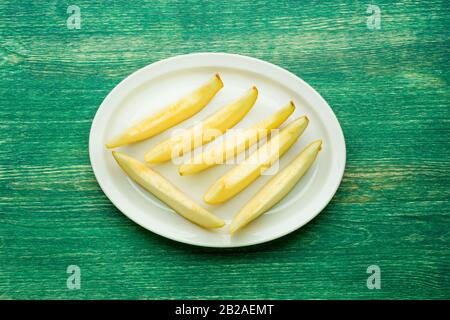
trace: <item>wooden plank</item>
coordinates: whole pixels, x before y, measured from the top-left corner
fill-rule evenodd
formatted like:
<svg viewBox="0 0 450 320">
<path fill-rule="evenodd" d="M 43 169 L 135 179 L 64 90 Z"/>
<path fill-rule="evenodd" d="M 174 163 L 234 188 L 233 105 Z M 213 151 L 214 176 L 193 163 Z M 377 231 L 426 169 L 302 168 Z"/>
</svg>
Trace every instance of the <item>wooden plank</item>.
<svg viewBox="0 0 450 320">
<path fill-rule="evenodd" d="M 367 29 L 367 5 L 358 1 L 345 3 L 306 1 L 222 1 L 218 2 L 176 1 L 116 1 L 112 4 L 77 1 L 82 17 L 81 30 L 67 30 L 66 23 L 68 2 L 55 0 L 47 3 L 8 1 L 0 2 L 0 106 L 0 299 L 52 298 L 168 298 L 356 298 L 450 298 L 450 253 L 449 208 L 450 191 L 449 32 L 450 14 L 447 1 L 410 2 L 376 1 L 381 10 L 381 30 Z M 199 51 L 230 52 L 254 56 L 282 66 L 300 76 L 318 90 L 334 109 L 344 130 L 348 151 L 348 164 L 340 190 L 325 211 L 305 227 L 281 239 L 251 248 L 220 250 L 191 247 L 164 239 L 137 226 L 115 209 L 98 187 L 89 164 L 88 139 L 90 125 L 97 108 L 109 91 L 127 75 L 152 62 L 175 55 Z M 382 270 L 382 290 L 367 290 L 367 266 L 377 264 Z M 81 267 L 81 290 L 68 290 L 66 269 L 71 263 Z"/>
</svg>

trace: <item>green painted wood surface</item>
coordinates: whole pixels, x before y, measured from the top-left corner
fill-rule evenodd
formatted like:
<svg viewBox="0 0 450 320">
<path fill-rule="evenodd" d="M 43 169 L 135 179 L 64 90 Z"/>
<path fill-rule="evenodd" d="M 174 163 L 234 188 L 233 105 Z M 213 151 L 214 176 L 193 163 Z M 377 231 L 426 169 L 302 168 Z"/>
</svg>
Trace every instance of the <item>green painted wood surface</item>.
<svg viewBox="0 0 450 320">
<path fill-rule="evenodd" d="M 97 3 L 90 1 L 2 1 L 0 5 L 0 233 L 0 299 L 32 298 L 73 299 L 86 298 L 338 298 L 450 298 L 450 171 L 450 111 L 449 107 L 450 13 L 448 1 L 375 1 L 381 10 L 381 30 L 370 30 L 367 26 L 367 1 L 210 1 L 120 1 Z M 281 239 L 256 247 L 228 250 L 198 248 L 176 243 L 148 232 L 126 218 L 106 198 L 97 185 L 88 160 L 88 138 L 91 122 L 98 107 L 110 90 L 129 74 L 148 64 L 171 56 L 200 51 L 228 52 L 254 56 L 279 65 L 297 74 L 318 90 L 333 108 L 344 130 L 348 150 L 346 171 L 341 187 L 324 212 L 303 228 Z M 73 264 L 81 267 L 81 290 L 69 290 L 66 286 L 66 267 Z M 373 263 L 381 267 L 381 290 L 368 290 L 366 268 Z M 81 8 L 81 30 L 67 30 L 67 7 L 73 4 Z"/>
</svg>

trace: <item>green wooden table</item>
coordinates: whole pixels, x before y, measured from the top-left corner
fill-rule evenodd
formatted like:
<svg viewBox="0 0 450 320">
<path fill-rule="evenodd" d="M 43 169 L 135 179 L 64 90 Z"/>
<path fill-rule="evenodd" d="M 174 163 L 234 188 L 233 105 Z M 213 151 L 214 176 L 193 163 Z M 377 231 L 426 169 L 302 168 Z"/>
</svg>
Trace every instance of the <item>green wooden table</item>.
<svg viewBox="0 0 450 320">
<path fill-rule="evenodd" d="M 75 299 L 272 298 L 280 299 L 323 298 L 383 299 L 388 298 L 450 298 L 450 73 L 450 13 L 448 1 L 375 1 L 367 14 L 369 1 L 209 1 L 120 1 L 97 3 L 85 0 L 63 1 L 23 1 L 1 0 L 0 5 L 0 206 L 0 299 Z M 88 154 L 88 134 L 94 114 L 108 92 L 130 73 L 153 62 L 175 55 L 202 51 L 238 53 L 266 60 L 292 71 L 316 88 L 330 104 L 342 125 L 347 143 L 347 167 L 343 181 L 334 199 L 316 219 L 296 232 L 270 243 L 247 248 L 219 250 L 183 245 L 150 233 L 129 220 L 114 207 L 101 191 L 91 170 Z M 368 290 L 367 267 L 377 265 L 381 270 L 381 289 Z M 80 266 L 81 288 L 72 290 L 67 287 L 68 265 Z M 77 29 L 76 11 L 68 5 L 76 5 L 81 11 L 81 28 Z"/>
</svg>

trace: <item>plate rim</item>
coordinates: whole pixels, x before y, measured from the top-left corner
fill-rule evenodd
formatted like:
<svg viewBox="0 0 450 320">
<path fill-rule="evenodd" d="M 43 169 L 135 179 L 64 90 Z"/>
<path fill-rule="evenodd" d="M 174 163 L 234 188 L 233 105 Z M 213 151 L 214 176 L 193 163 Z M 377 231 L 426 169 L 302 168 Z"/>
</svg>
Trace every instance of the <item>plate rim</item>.
<svg viewBox="0 0 450 320">
<path fill-rule="evenodd" d="M 218 248 L 233 248 L 253 246 L 271 241 L 285 236 L 299 229 L 307 224 L 324 210 L 336 193 L 342 181 L 345 172 L 347 153 L 344 133 L 335 113 L 328 103 L 314 88 L 301 78 L 288 70 L 272 63 L 256 58 L 239 54 L 220 52 L 197 52 L 195 53 L 183 54 L 170 57 L 151 63 L 133 72 L 120 81 L 106 96 L 96 111 L 91 126 L 89 136 L 89 154 L 90 164 L 96 180 L 101 189 L 105 195 L 117 209 L 129 219 L 143 228 L 159 236 L 178 242 L 201 247 Z M 264 238 L 246 243 L 239 243 L 207 244 L 176 237 L 170 234 L 165 234 L 142 223 L 132 216 L 127 214 L 125 209 L 109 194 L 109 191 L 101 181 L 94 167 L 94 131 L 100 120 L 99 114 L 106 104 L 120 87 L 137 75 L 162 64 L 173 62 L 177 60 L 204 56 L 214 56 L 218 58 L 236 58 L 262 64 L 267 67 L 274 68 L 283 73 L 287 76 L 300 82 L 306 87 L 320 100 L 332 117 L 338 132 L 334 132 L 338 135 L 337 139 L 343 152 L 337 155 L 342 164 L 336 180 L 327 199 L 322 201 L 314 213 L 309 218 L 300 223 Z"/>
</svg>

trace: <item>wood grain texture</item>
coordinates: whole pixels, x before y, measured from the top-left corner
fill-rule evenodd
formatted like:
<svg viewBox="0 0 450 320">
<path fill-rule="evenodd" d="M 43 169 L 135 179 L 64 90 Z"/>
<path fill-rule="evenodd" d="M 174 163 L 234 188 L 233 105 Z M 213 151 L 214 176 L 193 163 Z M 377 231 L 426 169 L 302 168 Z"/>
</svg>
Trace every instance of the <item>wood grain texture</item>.
<svg viewBox="0 0 450 320">
<path fill-rule="evenodd" d="M 270 298 L 291 299 L 310 298 L 361 299 L 382 298 L 450 298 L 450 111 L 449 107 L 450 14 L 447 1 L 375 1 L 382 11 L 381 30 L 368 30 L 367 25 L 367 2 L 283 1 L 120 1 L 97 3 L 90 1 L 0 1 L 0 162 L 0 299 L 212 298 Z M 313 86 L 329 102 L 341 123 L 346 138 L 348 163 L 342 184 L 333 200 L 319 216 L 300 230 L 270 243 L 248 248 L 225 250 L 198 248 L 172 242 L 144 230 L 123 216 L 106 198 L 95 181 L 88 159 L 88 137 L 91 122 L 98 107 L 111 89 L 130 73 L 155 61 L 175 55 L 202 51 L 229 52 L 253 56 L 279 65 L 298 75 Z M 381 267 L 382 290 L 368 290 L 366 268 L 373 263 Z M 72 3 L 81 7 L 81 30 L 67 30 L 67 8 Z M 81 266 L 81 290 L 68 290 L 66 268 L 72 264 Z"/>
</svg>

